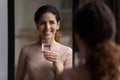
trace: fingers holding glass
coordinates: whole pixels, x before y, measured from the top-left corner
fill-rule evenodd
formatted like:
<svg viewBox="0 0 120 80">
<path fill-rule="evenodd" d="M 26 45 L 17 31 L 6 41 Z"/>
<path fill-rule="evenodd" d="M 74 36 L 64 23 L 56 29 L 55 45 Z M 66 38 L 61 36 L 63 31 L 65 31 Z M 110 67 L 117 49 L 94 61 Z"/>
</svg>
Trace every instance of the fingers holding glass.
<svg viewBox="0 0 120 80">
<path fill-rule="evenodd" d="M 48 60 L 54 62 L 58 60 L 58 54 L 54 52 L 48 51 L 44 53 L 44 57 Z"/>
</svg>

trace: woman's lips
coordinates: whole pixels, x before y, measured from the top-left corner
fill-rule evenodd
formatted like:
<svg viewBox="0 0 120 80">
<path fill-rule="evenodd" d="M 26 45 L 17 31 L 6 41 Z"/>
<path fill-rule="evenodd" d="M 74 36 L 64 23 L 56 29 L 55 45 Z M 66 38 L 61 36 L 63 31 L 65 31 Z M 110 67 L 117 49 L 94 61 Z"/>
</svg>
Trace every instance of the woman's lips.
<svg viewBox="0 0 120 80">
<path fill-rule="evenodd" d="M 53 32 L 49 31 L 44 32 L 45 35 L 49 35 Z"/>
</svg>

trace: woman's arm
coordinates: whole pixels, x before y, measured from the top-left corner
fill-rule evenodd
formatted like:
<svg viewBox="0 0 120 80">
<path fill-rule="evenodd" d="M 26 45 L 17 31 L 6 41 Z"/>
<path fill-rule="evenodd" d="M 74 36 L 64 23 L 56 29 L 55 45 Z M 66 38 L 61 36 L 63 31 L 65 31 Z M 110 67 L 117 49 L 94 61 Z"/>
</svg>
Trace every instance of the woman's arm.
<svg viewBox="0 0 120 80">
<path fill-rule="evenodd" d="M 67 48 L 69 49 L 65 51 L 66 57 L 64 62 L 62 64 L 60 60 L 61 59 L 57 59 L 54 63 L 53 61 L 53 64 L 56 70 L 58 76 L 60 74 L 65 70 L 63 69 L 68 69 L 72 68 L 73 63 L 71 62 L 73 62 L 72 55 L 72 49 L 71 48 Z"/>
<path fill-rule="evenodd" d="M 17 69 L 16 76 L 16 80 L 24 80 L 26 72 L 26 64 L 27 58 L 26 53 L 23 48 L 20 53 L 18 64 Z"/>
<path fill-rule="evenodd" d="M 63 72 L 65 68 L 66 69 L 72 68 L 72 63 L 73 65 L 72 60 L 72 50 L 70 47 L 66 52 L 65 50 L 65 54 L 68 54 L 64 56 L 66 56 L 65 62 L 64 60 L 64 64 L 63 62 L 62 64 L 59 58 L 57 53 L 49 51 L 46 51 L 44 55 L 46 59 L 53 62 L 53 67 L 54 65 L 56 75 L 57 75 Z"/>
<path fill-rule="evenodd" d="M 70 47 L 67 51 L 67 53 L 64 63 L 64 69 L 69 69 L 73 67 L 73 60 L 72 49 Z"/>
<path fill-rule="evenodd" d="M 59 74 L 64 70 L 63 63 L 61 63 L 57 53 L 56 52 L 48 51 L 44 51 L 44 55 L 46 59 L 53 62 L 53 65 L 55 69 L 55 73 L 56 75 Z"/>
<path fill-rule="evenodd" d="M 61 73 L 63 72 L 64 68 L 63 64 L 58 60 L 56 61 L 54 61 L 53 64 L 54 67 L 56 72 L 55 71 L 56 75 L 62 74 Z"/>
</svg>

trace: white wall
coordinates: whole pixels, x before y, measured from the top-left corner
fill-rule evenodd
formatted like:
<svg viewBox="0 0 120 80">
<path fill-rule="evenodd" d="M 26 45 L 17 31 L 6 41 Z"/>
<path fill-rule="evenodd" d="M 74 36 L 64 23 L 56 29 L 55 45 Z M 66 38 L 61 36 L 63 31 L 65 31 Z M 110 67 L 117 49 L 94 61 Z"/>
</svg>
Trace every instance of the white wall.
<svg viewBox="0 0 120 80">
<path fill-rule="evenodd" d="M 0 0 L 0 80 L 7 80 L 7 73 L 8 69 L 7 71 L 8 61 L 7 63 L 8 59 L 7 61 L 8 57 L 8 41 L 7 43 L 8 39 L 8 34 L 7 36 L 8 32 L 8 27 L 7 16 L 8 18 L 7 13 L 8 13 L 7 10 L 7 0 Z"/>
</svg>

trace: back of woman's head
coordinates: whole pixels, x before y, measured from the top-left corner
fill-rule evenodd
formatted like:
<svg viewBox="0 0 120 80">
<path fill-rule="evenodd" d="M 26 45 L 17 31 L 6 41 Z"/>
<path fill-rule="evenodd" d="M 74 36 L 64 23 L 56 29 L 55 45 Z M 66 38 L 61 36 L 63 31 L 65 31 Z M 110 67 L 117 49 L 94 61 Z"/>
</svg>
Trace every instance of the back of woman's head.
<svg viewBox="0 0 120 80">
<path fill-rule="evenodd" d="M 74 32 L 79 34 L 80 36 L 88 45 L 93 47 L 94 46 L 100 43 L 105 40 L 109 40 L 115 38 L 116 26 L 115 21 L 113 15 L 111 11 L 105 4 L 101 2 L 97 2 L 93 1 L 94 2 L 90 2 L 79 7 L 76 11 L 74 15 L 74 27 L 75 31 Z"/>
<path fill-rule="evenodd" d="M 89 47 L 89 48 L 86 52 L 85 56 L 86 62 L 86 64 L 91 74 L 92 78 L 92 80 L 118 80 L 120 74 L 119 70 L 120 62 L 120 47 L 111 39 L 115 38 L 116 28 L 115 20 L 113 15 L 110 9 L 105 4 L 101 2 L 97 2 L 93 1 L 93 2 L 86 3 L 76 10 L 74 17 L 74 30 L 75 35 L 77 33 L 80 37 L 80 39 L 84 40 L 84 41 Z"/>
</svg>

